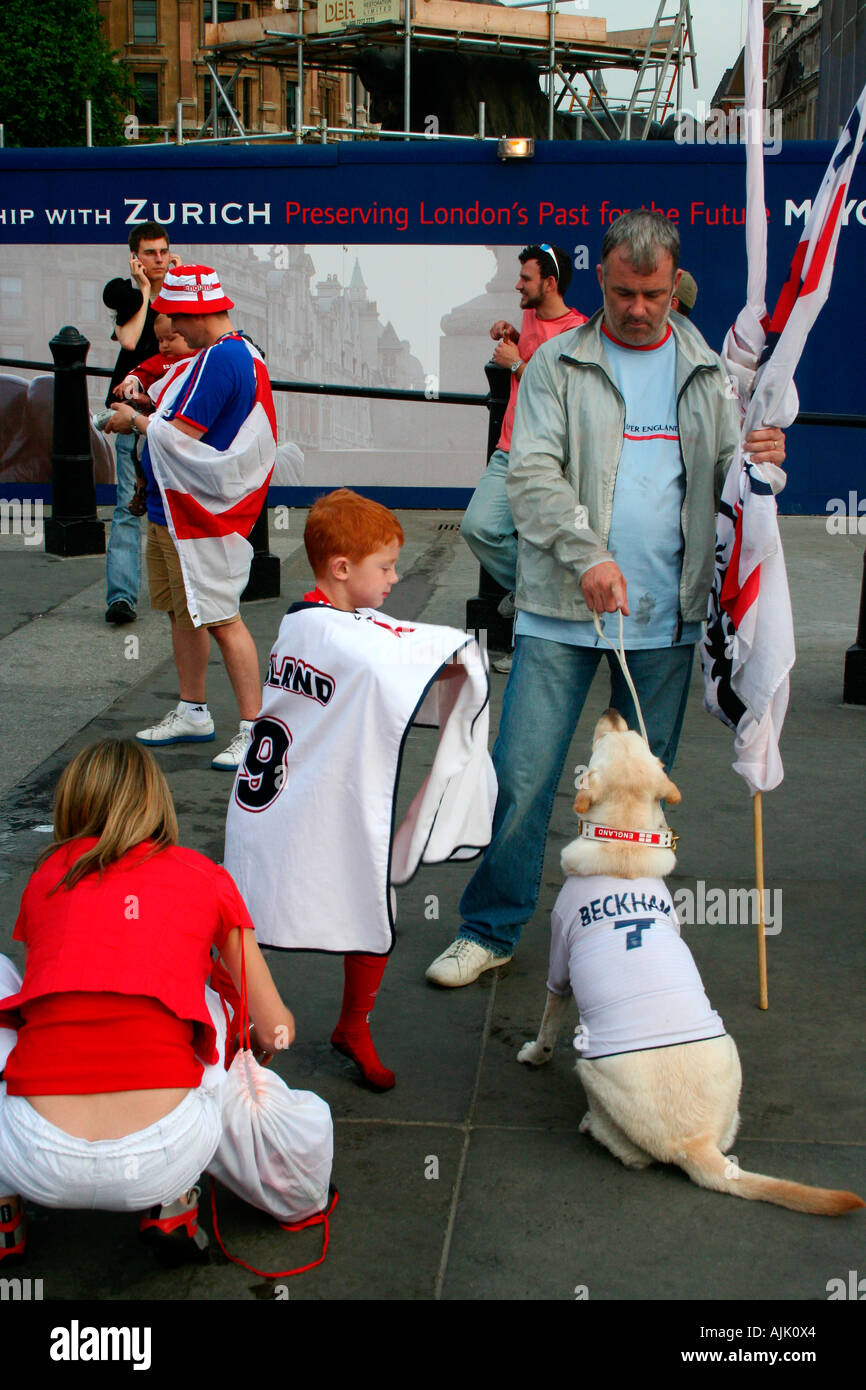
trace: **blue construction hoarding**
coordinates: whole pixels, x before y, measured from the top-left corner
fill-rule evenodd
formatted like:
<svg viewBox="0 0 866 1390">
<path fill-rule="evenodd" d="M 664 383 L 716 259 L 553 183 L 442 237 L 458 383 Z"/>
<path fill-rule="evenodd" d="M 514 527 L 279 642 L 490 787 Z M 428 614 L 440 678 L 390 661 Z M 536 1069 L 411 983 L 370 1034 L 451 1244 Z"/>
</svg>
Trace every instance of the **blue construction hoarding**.
<svg viewBox="0 0 866 1390">
<path fill-rule="evenodd" d="M 533 159 L 505 163 L 497 158 L 495 143 L 431 141 L 255 146 L 0 151 L 0 355 L 48 361 L 47 340 L 65 322 L 81 327 L 92 343 L 89 362 L 110 365 L 116 350 L 100 295 L 104 281 L 127 272 L 125 242 L 134 224 L 152 218 L 169 228 L 173 248 L 218 267 L 246 328 L 264 348 L 274 378 L 404 387 L 484 393 L 489 324 L 503 315 L 517 322 L 516 249 L 545 240 L 566 248 L 576 266 L 567 301 L 588 314 L 601 303 L 595 268 L 605 227 L 626 208 L 657 207 L 678 225 L 683 262 L 700 285 L 693 321 L 716 349 L 745 298 L 744 151 L 741 145 L 538 142 Z M 303 501 L 318 488 L 347 482 L 400 505 L 454 505 L 466 499 L 484 463 L 485 411 L 458 406 L 348 401 L 284 395 L 279 419 L 285 464 L 274 499 Z M 850 187 L 831 297 L 809 340 L 796 380 L 803 411 L 861 412 L 860 311 L 866 230 L 866 174 L 859 171 Z M 787 143 L 765 159 L 769 254 L 768 301 L 773 305 L 832 149 L 828 143 Z M 789 435 L 789 484 L 780 501 L 784 512 L 820 513 L 859 484 L 862 431 L 801 426 Z M 4 477 L 0 428 L 0 483 Z"/>
</svg>

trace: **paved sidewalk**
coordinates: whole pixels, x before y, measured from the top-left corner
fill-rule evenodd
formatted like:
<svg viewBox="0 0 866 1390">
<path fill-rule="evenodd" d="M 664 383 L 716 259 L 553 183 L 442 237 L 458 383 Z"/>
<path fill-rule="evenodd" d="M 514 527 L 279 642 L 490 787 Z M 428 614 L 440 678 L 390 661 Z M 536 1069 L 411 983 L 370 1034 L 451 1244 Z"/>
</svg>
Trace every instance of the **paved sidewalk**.
<svg viewBox="0 0 866 1390">
<path fill-rule="evenodd" d="M 340 960 L 270 953 L 272 970 L 298 1022 L 298 1042 L 276 1065 L 289 1084 L 317 1090 L 332 1106 L 336 1133 L 335 1177 L 340 1193 L 326 1264 L 291 1282 L 291 1300 L 575 1300 L 784 1300 L 824 1302 L 830 1279 L 866 1274 L 866 1211 L 832 1221 L 701 1191 L 673 1168 L 631 1173 L 577 1129 L 584 1103 L 574 1072 L 570 1025 L 551 1064 L 537 1073 L 516 1065 L 516 1049 L 535 1032 L 544 1000 L 549 911 L 560 884 L 558 853 L 574 832 L 572 774 L 567 770 L 556 802 L 539 909 L 512 964 L 464 990 L 440 991 L 424 983 L 424 968 L 453 936 L 467 866 L 425 869 L 399 894 L 398 941 L 374 1014 L 374 1034 L 383 1059 L 399 1076 L 394 1092 L 376 1096 L 357 1085 L 353 1066 L 328 1046 L 343 987 Z M 741 1167 L 866 1194 L 863 896 L 866 880 L 863 750 L 866 709 L 841 707 L 843 654 L 855 635 L 864 537 L 828 536 L 822 519 L 790 518 L 781 523 L 793 593 L 799 651 L 782 748 L 787 779 L 765 802 L 765 873 L 779 910 L 768 942 L 770 1010 L 757 1010 L 752 925 L 695 925 L 684 929 L 710 995 L 739 1046 L 743 1067 L 742 1129 L 734 1149 Z M 165 620 L 147 613 L 128 629 L 105 627 L 102 560 L 58 560 L 5 536 L 0 539 L 0 722 L 4 757 L 0 763 L 0 950 L 8 951 L 18 898 L 50 826 L 52 789 L 60 768 L 77 749 L 101 735 L 130 734 L 161 716 L 178 698 Z M 166 1275 L 137 1244 L 135 1219 L 111 1214 L 34 1211 L 26 1271 L 52 1299 L 274 1299 L 274 1286 L 226 1262 Z M 731 772 L 732 735 L 700 710 L 700 677 L 696 675 L 675 777 L 684 795 L 674 823 L 682 838 L 672 890 L 750 887 L 752 870 L 751 810 L 745 785 Z M 475 591 L 477 570 L 457 531 L 458 513 L 401 513 L 407 536 L 400 583 L 388 608 L 396 616 L 463 625 L 465 597 Z M 231 779 L 210 769 L 209 759 L 237 727 L 230 689 L 215 648 L 208 681 L 218 740 L 203 750 L 183 745 L 157 752 L 176 799 L 183 843 L 219 859 Z M 220 1225 L 230 1247 L 261 1268 L 277 1269 L 315 1259 L 322 1238 L 315 1230 L 288 1237 L 266 1219 L 223 1193 Z M 301 513 L 292 513 L 290 530 L 272 534 L 282 561 L 282 597 L 243 610 L 264 662 L 283 610 L 307 588 Z M 586 761 L 594 718 L 608 702 L 601 677 L 595 684 L 566 768 Z M 414 730 L 408 742 L 402 785 L 408 795 L 431 760 L 431 734 Z M 494 730 L 506 678 L 492 675 Z"/>
</svg>

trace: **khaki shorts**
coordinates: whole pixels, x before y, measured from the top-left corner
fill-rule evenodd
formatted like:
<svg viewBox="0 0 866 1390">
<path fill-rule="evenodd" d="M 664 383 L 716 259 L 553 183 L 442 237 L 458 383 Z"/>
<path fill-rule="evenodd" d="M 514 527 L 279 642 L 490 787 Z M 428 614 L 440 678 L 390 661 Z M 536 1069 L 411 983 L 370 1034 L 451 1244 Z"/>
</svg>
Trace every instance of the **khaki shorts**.
<svg viewBox="0 0 866 1390">
<path fill-rule="evenodd" d="M 189 614 L 184 583 L 180 563 L 175 546 L 167 527 L 148 520 L 146 558 L 151 608 L 155 610 L 172 613 L 179 629 L 193 630 L 195 626 Z M 210 627 L 224 626 L 241 620 L 239 613 L 227 619 L 205 626 Z"/>
</svg>

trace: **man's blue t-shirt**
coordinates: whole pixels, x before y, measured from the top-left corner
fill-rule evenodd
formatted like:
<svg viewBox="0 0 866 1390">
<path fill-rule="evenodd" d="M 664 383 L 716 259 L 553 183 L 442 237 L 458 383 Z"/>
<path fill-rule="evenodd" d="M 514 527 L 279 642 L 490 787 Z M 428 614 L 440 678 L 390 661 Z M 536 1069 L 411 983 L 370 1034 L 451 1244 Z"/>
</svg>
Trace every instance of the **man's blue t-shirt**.
<svg viewBox="0 0 866 1390">
<path fill-rule="evenodd" d="M 168 420 L 178 419 L 204 431 L 200 441 L 218 450 L 224 450 L 229 446 L 253 408 L 256 392 L 256 379 L 254 361 L 242 337 L 231 332 L 195 359 L 171 408 L 164 418 Z M 147 480 L 147 519 L 163 526 L 167 525 L 161 494 L 153 473 L 146 441 L 141 464 Z"/>
</svg>

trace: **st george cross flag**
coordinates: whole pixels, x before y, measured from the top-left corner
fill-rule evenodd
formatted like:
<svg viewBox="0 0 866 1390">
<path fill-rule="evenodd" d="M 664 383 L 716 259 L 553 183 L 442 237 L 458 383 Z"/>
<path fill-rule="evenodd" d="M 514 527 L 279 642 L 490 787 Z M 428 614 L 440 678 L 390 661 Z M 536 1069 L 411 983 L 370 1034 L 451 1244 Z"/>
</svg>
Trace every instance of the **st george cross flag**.
<svg viewBox="0 0 866 1390">
<path fill-rule="evenodd" d="M 164 416 L 188 382 L 191 370 L 204 371 L 213 347 L 180 364 L 151 388 L 158 405 L 147 429 L 147 444 L 153 471 L 162 496 L 168 528 L 178 551 L 190 615 L 195 627 L 225 620 L 238 612 L 240 596 L 247 583 L 253 551 L 247 538 L 264 504 L 276 456 L 276 421 L 268 372 L 258 351 L 245 339 L 240 339 L 252 357 L 256 386 L 253 406 L 226 449 L 217 449 L 180 431 Z"/>
<path fill-rule="evenodd" d="M 788 674 L 794 661 L 793 623 L 774 495 L 784 483 L 784 474 L 772 465 L 757 465 L 742 453 L 742 438 L 761 424 L 788 426 L 796 416 L 798 403 L 792 379 L 811 327 L 828 296 L 847 188 L 864 137 L 865 88 L 842 134 L 814 202 L 772 318 L 768 319 L 763 301 L 766 272 L 766 229 L 761 148 L 747 147 L 747 246 L 749 258 L 748 301 L 726 339 L 722 354 L 746 406 L 740 441 L 725 483 L 717 524 L 715 577 L 701 654 L 705 685 L 704 707 L 736 730 L 734 769 L 746 778 L 752 793 L 776 788 L 784 777 L 778 743 L 788 699 Z M 759 0 L 751 6 L 747 50 L 747 102 L 761 103 L 761 6 Z"/>
</svg>

